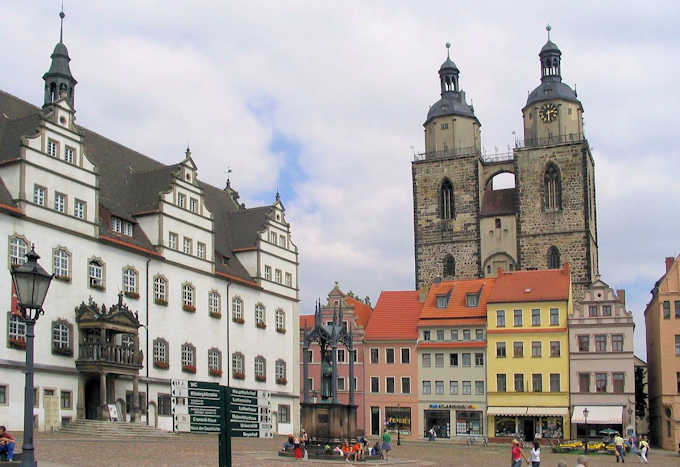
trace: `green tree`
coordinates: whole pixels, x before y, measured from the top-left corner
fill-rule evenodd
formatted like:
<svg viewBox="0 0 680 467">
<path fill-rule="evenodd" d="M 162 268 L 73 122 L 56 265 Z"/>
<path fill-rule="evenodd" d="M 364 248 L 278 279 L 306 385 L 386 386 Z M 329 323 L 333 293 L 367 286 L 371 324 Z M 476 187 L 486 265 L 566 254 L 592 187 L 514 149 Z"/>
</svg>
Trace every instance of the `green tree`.
<svg viewBox="0 0 680 467">
<path fill-rule="evenodd" d="M 647 396 L 645 377 L 647 372 L 645 368 L 641 366 L 635 367 L 635 413 L 637 418 L 643 418 L 646 416 L 648 408 L 648 394 Z"/>
</svg>

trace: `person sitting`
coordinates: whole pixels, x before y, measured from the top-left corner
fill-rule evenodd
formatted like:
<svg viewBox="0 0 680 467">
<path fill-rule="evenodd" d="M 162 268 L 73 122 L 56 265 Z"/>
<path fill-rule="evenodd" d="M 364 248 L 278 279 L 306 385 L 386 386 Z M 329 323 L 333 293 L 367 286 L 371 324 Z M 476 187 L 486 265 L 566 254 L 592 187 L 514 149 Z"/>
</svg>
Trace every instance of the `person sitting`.
<svg viewBox="0 0 680 467">
<path fill-rule="evenodd" d="M 8 462 L 13 460 L 14 450 L 16 442 L 15 438 L 7 431 L 5 426 L 0 426 L 0 454 L 6 453 Z"/>
<path fill-rule="evenodd" d="M 330 455 L 334 452 L 333 451 L 328 443 L 327 442 L 324 446 L 324 454 L 326 455 Z"/>
<path fill-rule="evenodd" d="M 380 457 L 381 455 L 381 450 L 379 441 L 376 441 L 376 442 L 371 450 L 371 455 Z"/>
<path fill-rule="evenodd" d="M 293 435 L 291 433 L 288 437 L 286 442 L 284 442 L 283 446 L 283 450 L 285 451 L 292 450 L 294 445 L 293 443 L 294 439 Z"/>
<path fill-rule="evenodd" d="M 341 446 L 340 445 L 336 445 L 334 449 L 334 451 L 335 453 L 340 455 L 341 456 L 343 455 L 343 451 Z"/>
<path fill-rule="evenodd" d="M 346 439 L 342 444 L 341 448 L 346 462 L 349 462 L 352 454 L 352 449 L 348 443 Z"/>
<path fill-rule="evenodd" d="M 363 455 L 363 448 L 360 442 L 356 441 L 352 447 L 353 456 L 352 454 L 352 456 L 354 461 L 359 461 L 362 459 Z"/>
</svg>

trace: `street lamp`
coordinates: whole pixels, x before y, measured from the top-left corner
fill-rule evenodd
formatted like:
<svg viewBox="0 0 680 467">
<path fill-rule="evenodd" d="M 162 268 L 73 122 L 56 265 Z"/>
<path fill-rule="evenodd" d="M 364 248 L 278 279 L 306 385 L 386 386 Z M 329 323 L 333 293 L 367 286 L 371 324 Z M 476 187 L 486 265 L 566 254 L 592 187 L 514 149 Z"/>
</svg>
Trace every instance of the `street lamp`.
<svg viewBox="0 0 680 467">
<path fill-rule="evenodd" d="M 40 315 L 44 313 L 42 306 L 52 279 L 53 275 L 46 272 L 36 261 L 40 258 L 32 246 L 30 253 L 26 254 L 27 262 L 12 269 L 11 274 L 22 319 L 26 325 L 26 358 L 25 381 L 24 418 L 24 428 L 22 450 L 22 467 L 36 467 L 33 440 L 33 399 L 34 393 L 33 384 L 34 362 L 34 325 Z"/>
<path fill-rule="evenodd" d="M 584 453 L 588 454 L 587 453 L 588 449 L 588 444 L 587 429 L 588 431 L 587 423 L 587 419 L 589 412 L 588 408 L 586 406 L 583 410 L 584 422 L 586 434 L 585 441 Z"/>
<path fill-rule="evenodd" d="M 397 422 L 398 426 L 397 435 L 397 445 L 400 446 L 401 446 L 400 434 L 401 428 L 401 418 L 400 403 L 398 403 L 398 411 Z"/>
</svg>

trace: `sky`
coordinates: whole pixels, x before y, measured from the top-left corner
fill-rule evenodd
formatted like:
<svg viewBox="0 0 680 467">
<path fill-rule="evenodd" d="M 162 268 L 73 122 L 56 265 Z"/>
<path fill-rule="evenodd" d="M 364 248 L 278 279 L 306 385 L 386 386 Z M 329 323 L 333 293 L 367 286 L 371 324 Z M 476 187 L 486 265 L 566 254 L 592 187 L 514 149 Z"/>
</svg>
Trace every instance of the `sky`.
<svg viewBox="0 0 680 467">
<path fill-rule="evenodd" d="M 439 98 L 438 68 L 446 57 L 445 41 L 452 42 L 451 56 L 461 70 L 460 82 L 482 125 L 482 145 L 487 152 L 504 151 L 521 132 L 521 111 L 529 91 L 539 84 L 538 52 L 546 41 L 546 23 L 552 26 L 551 38 L 562 50 L 562 80 L 576 88 L 584 109 L 585 130 L 595 162 L 600 274 L 611 287 L 627 289 L 627 306 L 635 316 L 635 352 L 645 357 L 644 309 L 655 281 L 664 273 L 664 257 L 680 254 L 678 203 L 680 199 L 678 133 L 680 35 L 680 2 L 575 1 L 471 2 L 356 1 L 338 2 L 300 1 L 129 1 L 101 2 L 66 0 L 64 34 L 76 80 L 75 102 L 79 124 L 168 164 L 181 161 L 188 144 L 202 180 L 223 188 L 230 168 L 232 184 L 249 207 L 271 203 L 278 188 L 300 253 L 301 313 L 312 313 L 315 299 L 325 297 L 337 280 L 341 288 L 376 302 L 381 291 L 414 289 L 413 215 L 411 167 L 414 152 L 424 151 L 423 124 L 429 107 Z M 59 37 L 59 0 L 3 0 L 0 88 L 39 106 L 43 100 L 42 74 L 48 70 L 51 52 Z"/>
</svg>

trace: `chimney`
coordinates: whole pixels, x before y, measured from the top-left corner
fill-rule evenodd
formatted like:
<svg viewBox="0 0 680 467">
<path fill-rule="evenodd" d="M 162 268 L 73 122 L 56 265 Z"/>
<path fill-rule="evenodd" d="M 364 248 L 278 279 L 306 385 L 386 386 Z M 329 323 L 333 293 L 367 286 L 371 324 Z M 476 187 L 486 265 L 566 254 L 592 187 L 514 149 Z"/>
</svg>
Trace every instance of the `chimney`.
<svg viewBox="0 0 680 467">
<path fill-rule="evenodd" d="M 666 257 L 665 259 L 666 273 L 668 273 L 669 272 L 671 268 L 673 263 L 674 263 L 675 259 L 674 257 Z"/>
<path fill-rule="evenodd" d="M 420 303 L 424 303 L 428 294 L 428 287 L 424 286 L 418 290 L 418 299 Z"/>
<path fill-rule="evenodd" d="M 626 304 L 625 299 L 625 291 L 624 289 L 620 289 L 616 291 L 620 302 L 621 303 L 624 305 L 624 309 Z"/>
</svg>

